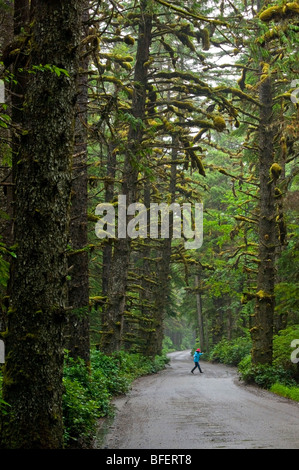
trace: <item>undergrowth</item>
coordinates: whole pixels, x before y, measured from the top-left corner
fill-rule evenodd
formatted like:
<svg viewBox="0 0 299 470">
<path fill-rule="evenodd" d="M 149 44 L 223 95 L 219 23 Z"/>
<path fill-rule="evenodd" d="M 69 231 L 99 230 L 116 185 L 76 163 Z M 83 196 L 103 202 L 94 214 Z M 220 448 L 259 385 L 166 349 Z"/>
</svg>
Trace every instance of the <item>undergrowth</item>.
<svg viewBox="0 0 299 470">
<path fill-rule="evenodd" d="M 86 368 L 83 360 L 75 360 L 66 353 L 63 382 L 64 380 L 65 391 L 63 399 L 64 433 L 65 446 L 68 448 L 89 447 L 96 430 L 99 417 L 113 416 L 113 409 L 111 405 L 111 400 L 115 396 L 127 393 L 130 389 L 132 382 L 138 377 L 157 372 L 165 367 L 168 360 L 166 356 L 156 356 L 154 360 L 137 354 L 118 352 L 108 356 L 97 350 L 91 351 L 90 368 Z"/>
<path fill-rule="evenodd" d="M 80 359 L 75 360 L 66 352 L 65 357 L 63 381 L 64 386 L 63 405 L 64 437 L 64 445 L 65 449 L 90 448 L 97 430 L 98 420 L 102 417 L 113 416 L 112 398 L 118 395 L 125 394 L 129 391 L 132 383 L 138 377 L 158 372 L 164 368 L 169 359 L 164 355 L 151 359 L 138 354 L 118 352 L 108 356 L 97 350 L 91 350 L 90 366 L 86 367 L 84 361 Z M 9 405 L 2 400 L 2 374 L 0 368 L 0 415 L 9 412 Z"/>
<path fill-rule="evenodd" d="M 210 352 L 208 356 L 205 356 L 208 360 L 223 363 L 229 365 L 237 366 L 240 374 L 240 378 L 247 383 L 255 384 L 263 388 L 271 391 L 281 396 L 299 401 L 299 362 L 295 363 L 291 361 L 291 344 L 294 339 L 299 337 L 299 325 L 293 325 L 281 331 L 273 339 L 273 361 L 272 365 L 253 365 L 251 359 L 251 344 L 250 337 L 241 337 L 231 341 L 224 339 L 217 344 Z"/>
</svg>

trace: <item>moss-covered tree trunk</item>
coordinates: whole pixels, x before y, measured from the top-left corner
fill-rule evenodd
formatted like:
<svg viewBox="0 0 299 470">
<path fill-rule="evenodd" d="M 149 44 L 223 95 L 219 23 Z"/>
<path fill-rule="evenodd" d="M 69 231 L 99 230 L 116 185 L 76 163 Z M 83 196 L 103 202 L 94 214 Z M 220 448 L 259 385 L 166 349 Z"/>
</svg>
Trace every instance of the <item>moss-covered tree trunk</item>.
<svg viewBox="0 0 299 470">
<path fill-rule="evenodd" d="M 197 320 L 199 335 L 200 345 L 203 350 L 205 350 L 205 344 L 204 325 L 202 307 L 202 301 L 201 284 L 199 276 L 199 274 L 196 274 L 195 277 L 196 300 L 197 310 Z"/>
<path fill-rule="evenodd" d="M 8 248 L 13 245 L 12 229 L 12 201 L 13 197 L 10 161 L 11 157 L 11 148 L 9 142 L 12 134 L 9 128 L 0 127 L 0 242 L 5 244 Z M 1 26 L 0 33 L 0 55 L 1 57 L 6 48 L 12 40 L 13 34 L 13 8 L 12 1 L 7 1 L 5 7 L 0 4 L 0 22 Z M 0 332 L 6 328 L 5 301 L 5 297 L 6 291 L 4 283 L 2 278 L 3 285 L 0 281 Z M 5 114 L 11 115 L 11 99 L 6 90 L 2 90 L 6 106 Z M 6 261 L 10 262 L 10 257 L 6 256 Z M 4 86 L 3 81 L 0 86 Z M 0 103 L 1 110 L 3 105 Z"/>
<path fill-rule="evenodd" d="M 117 161 L 116 160 L 116 154 L 112 145 L 109 145 L 108 149 L 107 162 L 107 178 L 105 186 L 105 202 L 112 203 L 114 195 L 114 182 L 115 178 Z M 108 282 L 110 274 L 110 268 L 112 256 L 113 241 L 111 239 L 107 239 L 107 244 L 106 242 L 103 248 L 103 257 L 102 280 L 102 292 L 103 296 L 106 296 L 108 292 Z"/>
<path fill-rule="evenodd" d="M 251 332 L 252 341 L 253 345 L 252 350 L 252 360 L 253 364 L 271 364 L 272 358 L 273 325 L 274 307 L 275 260 L 275 249 L 277 241 L 276 232 L 276 222 L 275 201 L 274 188 L 278 174 L 272 174 L 274 129 L 273 118 L 273 106 L 271 77 L 269 76 L 260 82 L 259 94 L 261 109 L 260 113 L 259 136 L 259 170 L 260 190 L 259 195 L 260 199 L 259 204 L 259 259 L 255 310 Z"/>
<path fill-rule="evenodd" d="M 20 142 L 16 165 L 14 169 L 16 189 L 15 196 L 15 241 L 17 245 L 17 257 L 12 267 L 11 278 L 11 300 L 6 337 L 6 360 L 3 383 L 3 398 L 11 405 L 9 413 L 2 422 L 1 446 L 5 448 L 60 448 L 63 443 L 63 424 L 62 419 L 63 327 L 65 320 L 65 307 L 67 303 L 67 250 L 71 180 L 71 158 L 73 150 L 74 115 L 76 95 L 76 76 L 80 35 L 81 1 L 55 0 L 51 1 L 37 0 L 33 18 L 28 67 L 36 66 L 35 73 L 29 75 L 26 85 L 22 120 L 24 129 Z"/>
<path fill-rule="evenodd" d="M 131 204 L 137 202 L 137 189 L 138 167 L 142 152 L 142 144 L 144 129 L 143 123 L 145 114 L 148 74 L 148 64 L 151 40 L 152 20 L 152 15 L 148 10 L 148 0 L 143 0 L 140 4 L 140 17 L 136 61 L 134 73 L 134 91 L 132 101 L 132 123 L 129 130 L 127 149 L 125 155 L 125 160 L 123 174 L 122 195 L 126 196 L 126 203 L 127 207 Z M 102 318 L 102 336 L 101 347 L 107 354 L 120 349 L 123 323 L 123 317 L 126 301 L 127 278 L 131 251 L 131 241 L 127 234 L 126 237 L 117 239 L 114 244 L 113 255 L 110 266 L 110 273 L 107 291 L 108 295 Z M 126 217 L 126 228 L 130 219 Z"/>
<path fill-rule="evenodd" d="M 89 309 L 89 255 L 87 250 L 88 238 L 87 215 L 88 196 L 87 185 L 87 114 L 88 92 L 88 69 L 89 59 L 82 41 L 80 53 L 80 63 L 78 77 L 78 94 L 76 112 L 75 139 L 72 176 L 70 235 L 71 254 L 69 256 L 69 274 L 70 278 L 68 287 L 69 305 L 71 311 L 68 317 L 66 332 L 66 346 L 73 358 L 81 357 L 87 365 L 90 359 L 90 332 Z M 82 38 L 88 36 L 88 11 L 85 7 L 83 19 Z M 87 1 L 81 2 L 86 7 Z"/>
<path fill-rule="evenodd" d="M 154 330 L 151 335 L 151 345 L 152 355 L 162 354 L 162 346 L 164 335 L 164 320 L 166 312 L 166 307 L 169 300 L 171 286 L 170 282 L 171 276 L 171 265 L 172 243 L 174 223 L 174 217 L 173 212 L 170 212 L 169 217 L 169 237 L 161 241 L 160 249 L 158 253 L 159 261 L 156 267 L 156 275 L 155 279 L 156 283 L 153 288 L 154 307 L 153 312 L 153 319 L 152 321 Z M 175 135 L 173 136 L 172 162 L 171 166 L 169 188 L 170 200 L 171 204 L 175 203 L 177 176 L 177 166 L 176 162 L 178 153 L 177 148 L 178 141 Z"/>
</svg>

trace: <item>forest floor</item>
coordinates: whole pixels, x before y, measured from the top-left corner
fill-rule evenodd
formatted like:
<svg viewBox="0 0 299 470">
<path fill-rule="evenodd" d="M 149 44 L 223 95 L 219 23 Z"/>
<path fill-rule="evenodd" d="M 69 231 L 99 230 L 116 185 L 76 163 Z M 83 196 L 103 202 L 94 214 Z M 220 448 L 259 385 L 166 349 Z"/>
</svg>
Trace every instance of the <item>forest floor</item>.
<svg viewBox="0 0 299 470">
<path fill-rule="evenodd" d="M 197 370 L 191 375 L 193 364 L 190 351 L 181 351 L 170 354 L 170 363 L 166 369 L 156 374 L 137 379 L 133 384 L 131 392 L 127 395 L 116 399 L 114 403 L 116 410 L 114 419 L 103 420 L 99 433 L 98 448 L 115 449 L 299 449 L 299 403 L 283 398 L 254 386 L 245 385 L 239 379 L 236 368 L 219 364 L 201 362 L 202 374 Z"/>
</svg>

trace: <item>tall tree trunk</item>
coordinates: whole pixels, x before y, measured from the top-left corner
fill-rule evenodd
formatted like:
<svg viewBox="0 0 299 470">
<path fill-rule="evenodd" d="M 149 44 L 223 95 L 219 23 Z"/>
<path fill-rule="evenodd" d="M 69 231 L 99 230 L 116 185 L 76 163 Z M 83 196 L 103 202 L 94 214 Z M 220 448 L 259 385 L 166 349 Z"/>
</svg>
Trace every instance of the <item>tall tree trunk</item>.
<svg viewBox="0 0 299 470">
<path fill-rule="evenodd" d="M 109 145 L 107 151 L 108 152 L 107 159 L 107 172 L 105 184 L 105 202 L 112 203 L 114 195 L 114 183 L 116 171 L 116 165 L 117 163 L 116 158 L 116 154 L 112 145 Z M 103 257 L 102 280 L 102 295 L 105 296 L 108 294 L 108 282 L 110 275 L 110 268 L 113 250 L 113 244 L 111 239 L 108 239 L 103 248 Z"/>
<path fill-rule="evenodd" d="M 202 311 L 202 301 L 200 287 L 200 283 L 199 276 L 197 273 L 195 276 L 196 300 L 197 308 L 197 317 L 198 321 L 199 335 L 200 345 L 203 350 L 205 349 L 204 328 L 203 316 Z"/>
<path fill-rule="evenodd" d="M 68 288 L 69 294 L 69 306 L 72 310 L 69 316 L 66 331 L 66 346 L 73 358 L 81 357 L 88 365 L 90 358 L 90 335 L 89 312 L 89 257 L 87 249 L 88 239 L 87 214 L 88 197 L 87 190 L 87 113 L 88 91 L 88 68 L 89 60 L 84 47 L 82 47 L 80 53 L 80 68 L 78 76 L 78 94 L 76 115 L 75 136 L 75 141 L 73 163 L 72 188 L 71 199 L 70 243 L 72 251 L 69 257 L 69 269 L 70 279 Z M 88 18 L 88 11 L 86 8 L 82 22 L 87 24 Z M 87 32 L 82 28 L 82 37 L 87 36 Z M 86 0 L 85 0 L 82 6 L 86 6 Z"/>
<path fill-rule="evenodd" d="M 220 342 L 223 337 L 224 328 L 223 319 L 223 313 L 224 299 L 221 295 L 220 297 L 215 297 L 213 298 L 213 302 L 214 310 L 212 318 L 212 344 L 215 345 L 219 342 Z"/>
<path fill-rule="evenodd" d="M 151 259 L 152 248 L 150 238 L 146 238 L 140 249 L 139 256 L 141 260 L 141 275 L 140 284 L 141 288 L 139 293 L 140 309 L 140 317 L 137 330 L 136 329 L 137 340 L 141 353 L 146 356 L 153 357 L 157 354 L 155 337 L 156 335 L 156 326 L 155 321 L 156 313 L 152 290 L 156 282 L 151 271 L 152 264 Z M 147 229 L 148 234 L 150 229 L 149 220 L 150 201 L 151 193 L 151 185 L 149 180 L 145 178 L 144 195 L 144 204 L 147 210 L 148 215 L 147 220 L 148 224 Z"/>
<path fill-rule="evenodd" d="M 155 303 L 155 307 L 153 310 L 153 319 L 154 333 L 152 336 L 152 340 L 154 343 L 153 349 L 156 354 L 161 354 L 164 335 L 164 320 L 166 307 L 170 293 L 171 258 L 174 220 L 173 212 L 170 212 L 169 217 L 169 237 L 161 241 L 161 246 L 159 256 L 160 260 L 157 264 L 156 285 L 153 290 Z M 171 196 L 171 204 L 175 202 L 177 175 L 177 166 L 176 162 L 177 158 L 177 138 L 173 137 L 172 144 L 173 142 L 171 171 L 169 188 L 169 192 Z"/>
<path fill-rule="evenodd" d="M 268 77 L 261 82 L 259 90 L 259 96 L 261 105 L 259 131 L 259 168 L 260 190 L 259 237 L 259 259 L 257 285 L 256 301 L 254 319 L 254 325 L 251 329 L 251 335 L 253 344 L 252 351 L 252 360 L 253 364 L 271 364 L 272 360 L 273 327 L 274 307 L 275 260 L 275 248 L 277 241 L 276 233 L 275 210 L 275 203 L 274 188 L 277 177 L 271 169 L 273 162 L 273 142 L 274 136 L 273 113 L 272 86 L 271 79 L 272 78 Z"/>
<path fill-rule="evenodd" d="M 11 133 L 10 129 L 1 127 L 0 130 L 0 241 L 8 247 L 13 246 L 12 223 L 13 214 L 12 205 L 13 194 L 12 187 L 12 178 L 10 161 L 11 159 Z M 5 9 L 0 7 L 0 21 L 1 25 L 0 38 L 0 56 L 2 59 L 2 54 L 13 38 L 13 1 L 7 0 Z M 6 295 L 6 287 L 0 284 L 0 332 L 6 329 L 6 303 L 3 299 Z M 6 88 L 4 94 L 5 103 L 7 106 L 5 113 L 11 115 L 11 98 Z M 7 264 L 11 260 L 6 257 Z M 3 82 L 1 86 L 5 84 Z"/>
<path fill-rule="evenodd" d="M 41 70 L 29 75 L 26 85 L 22 120 L 26 125 L 21 137 L 15 174 L 16 191 L 15 196 L 15 241 L 17 245 L 17 257 L 12 267 L 11 278 L 11 301 L 6 339 L 7 360 L 4 368 L 3 387 L 3 397 L 11 406 L 11 412 L 3 418 L 1 446 L 5 448 L 61 448 L 63 443 L 62 400 L 63 386 L 62 382 L 63 364 L 63 327 L 65 320 L 65 307 L 67 303 L 67 250 L 71 180 L 71 158 L 73 150 L 74 115 L 76 92 L 76 76 L 81 26 L 81 2 L 77 0 L 71 2 L 64 0 L 37 0 L 32 26 L 30 66 L 42 67 L 47 64 L 56 67 L 51 70 Z M 66 70 L 69 76 L 64 73 L 55 73 L 60 69 Z"/>
<path fill-rule="evenodd" d="M 151 42 L 152 16 L 147 10 L 148 4 L 148 0 L 143 0 L 140 4 L 140 19 L 137 52 L 134 76 L 134 81 L 135 85 L 132 102 L 132 114 L 134 121 L 130 127 L 128 137 L 128 148 L 126 152 L 123 177 L 122 194 L 126 196 L 126 201 L 127 207 L 132 203 L 137 202 L 137 186 L 138 166 L 143 136 L 143 122 L 145 115 L 146 94 L 147 90 L 148 70 L 147 63 L 149 59 L 150 46 Z M 123 317 L 126 301 L 125 297 L 127 285 L 127 278 L 130 259 L 131 247 L 130 238 L 126 236 L 115 241 L 113 255 L 110 267 L 110 275 L 108 283 L 108 296 L 106 305 L 103 312 L 102 323 L 102 334 L 101 347 L 108 354 L 121 348 L 121 337 L 123 321 Z M 126 228 L 130 219 L 131 218 L 127 217 Z"/>
</svg>

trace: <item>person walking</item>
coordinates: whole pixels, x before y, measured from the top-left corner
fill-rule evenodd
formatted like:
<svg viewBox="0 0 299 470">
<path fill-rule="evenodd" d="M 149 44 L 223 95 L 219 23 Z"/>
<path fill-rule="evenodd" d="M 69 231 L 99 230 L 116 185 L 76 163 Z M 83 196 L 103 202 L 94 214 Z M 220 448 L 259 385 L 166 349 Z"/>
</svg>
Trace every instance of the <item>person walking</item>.
<svg viewBox="0 0 299 470">
<path fill-rule="evenodd" d="M 194 356 L 194 361 L 195 365 L 191 372 L 193 374 L 195 369 L 198 368 L 201 374 L 202 373 L 203 373 L 200 366 L 199 362 L 200 358 L 202 355 L 201 351 L 199 348 L 195 351 Z"/>
</svg>

